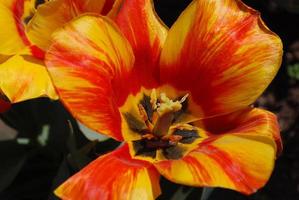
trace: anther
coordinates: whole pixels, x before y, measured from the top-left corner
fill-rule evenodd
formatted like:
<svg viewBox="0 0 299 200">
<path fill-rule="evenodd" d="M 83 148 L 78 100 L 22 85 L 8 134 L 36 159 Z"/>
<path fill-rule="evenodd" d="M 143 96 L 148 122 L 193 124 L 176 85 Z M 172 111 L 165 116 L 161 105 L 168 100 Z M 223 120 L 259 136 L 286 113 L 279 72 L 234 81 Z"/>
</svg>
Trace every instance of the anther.
<svg viewBox="0 0 299 200">
<path fill-rule="evenodd" d="M 145 123 L 149 130 L 150 131 L 152 131 L 154 127 L 152 123 L 149 121 L 147 113 L 145 109 L 142 104 L 138 104 L 139 112 L 142 119 Z"/>
</svg>

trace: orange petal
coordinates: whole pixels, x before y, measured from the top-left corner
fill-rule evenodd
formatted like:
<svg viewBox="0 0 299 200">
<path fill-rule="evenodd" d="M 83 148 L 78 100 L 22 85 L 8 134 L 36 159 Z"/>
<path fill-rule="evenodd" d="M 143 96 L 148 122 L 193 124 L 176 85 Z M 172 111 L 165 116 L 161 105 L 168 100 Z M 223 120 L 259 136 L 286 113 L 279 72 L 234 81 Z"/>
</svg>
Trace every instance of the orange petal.
<svg viewBox="0 0 299 200">
<path fill-rule="evenodd" d="M 56 99 L 58 98 L 54 88 L 51 80 L 45 67 L 43 62 L 31 56 L 25 56 L 15 55 L 8 59 L 4 62 L 0 64 L 0 77 L 2 77 L 0 81 L 0 89 L 3 93 L 10 101 L 12 103 L 14 103 L 26 100 L 43 96 L 47 96 L 52 99 Z"/>
<path fill-rule="evenodd" d="M 32 55 L 39 59 L 44 59 L 44 52 L 30 42 L 25 32 L 25 25 L 31 17 L 35 11 L 35 0 L 3 0 L 0 4 L 0 26 L 6 29 L 0 29 L 1 40 L 0 41 L 0 54 L 7 55 L 13 55 L 17 54 L 28 55 Z"/>
<path fill-rule="evenodd" d="M 280 130 L 278 122 L 276 115 L 268 111 L 262 109 L 254 108 L 248 108 L 243 110 L 232 113 L 212 118 L 203 119 L 203 120 L 196 122 L 200 127 L 204 129 L 211 134 L 210 136 L 222 134 L 226 132 L 239 132 L 243 135 L 250 136 L 248 137 L 257 136 L 263 136 L 272 138 L 276 143 L 278 156 L 281 152 L 283 147 L 281 138 L 280 134 Z M 255 130 L 259 130 L 258 132 Z M 214 125 L 217 124 L 217 126 Z"/>
<path fill-rule="evenodd" d="M 27 27 L 26 31 L 29 38 L 33 43 L 43 50 L 47 50 L 51 43 L 51 35 L 56 29 L 61 27 L 75 17 L 83 13 L 89 12 L 96 13 L 100 14 L 104 5 L 105 0 L 52 0 L 54 1 L 49 1 L 44 4 L 39 6 L 34 16 L 31 20 Z"/>
<path fill-rule="evenodd" d="M 103 134 L 108 135 L 118 140 L 122 139 L 120 130 L 121 124 L 120 114 L 115 104 L 118 98 L 119 93 L 123 93 L 121 88 L 127 86 L 127 82 L 123 82 L 126 75 L 133 65 L 134 59 L 130 45 L 108 18 L 102 17 L 89 16 L 85 15 L 74 20 L 53 34 L 53 44 L 50 48 L 46 57 L 46 63 L 52 79 L 61 99 L 66 106 L 77 119 L 90 128 Z M 117 90 L 111 89 L 116 87 Z"/>
<path fill-rule="evenodd" d="M 161 80 L 165 83 L 169 83 L 179 89 L 184 90 L 189 90 L 196 102 L 203 110 L 202 116 L 207 117 L 222 113 L 228 113 L 239 109 L 244 108 L 253 103 L 269 84 L 275 75 L 281 63 L 282 55 L 282 44 L 280 38 L 268 29 L 261 19 L 258 12 L 248 7 L 239 0 L 194 0 L 187 8 L 178 19 L 170 30 L 161 54 Z"/>
<path fill-rule="evenodd" d="M 245 136 L 224 135 L 211 142 L 201 146 L 196 150 L 190 153 L 181 160 L 177 160 L 163 161 L 155 165 L 160 173 L 168 179 L 179 184 L 204 187 L 221 187 L 235 190 L 247 194 L 254 193 L 266 183 L 270 176 L 274 166 L 275 152 L 275 144 L 268 138 L 262 141 L 244 137 Z"/>
<path fill-rule="evenodd" d="M 143 161 L 133 160 L 130 156 L 128 152 L 129 151 L 127 145 L 125 145 L 113 152 L 100 157 L 91 163 L 82 170 L 70 178 L 58 188 L 55 192 L 56 195 L 63 199 L 82 200 L 82 199 L 89 200 L 99 199 L 104 200 L 151 200 L 160 195 L 159 176 L 160 176 L 151 164 Z"/>
<path fill-rule="evenodd" d="M 177 183 L 195 186 L 220 187 L 236 190 L 246 194 L 250 194 L 263 187 L 269 178 L 273 169 L 277 147 L 275 143 L 276 137 L 279 133 L 277 121 L 274 115 L 265 111 L 258 109 L 253 109 L 240 114 L 231 115 L 226 118 L 222 117 L 223 121 L 217 124 L 217 120 L 214 120 L 213 126 L 222 128 L 225 123 L 232 123 L 231 127 L 226 126 L 222 131 L 216 132 L 199 144 L 198 148 L 191 152 L 181 160 L 165 161 L 155 164 L 159 172 L 167 178 Z M 232 120 L 232 116 L 241 118 Z M 208 131 L 210 128 L 207 125 Z"/>
<path fill-rule="evenodd" d="M 157 85 L 159 73 L 158 65 L 157 65 L 161 50 L 167 35 L 167 28 L 162 22 L 157 15 L 154 10 L 153 1 L 149 0 L 125 0 L 116 18 L 116 22 L 123 33 L 129 41 L 133 49 L 135 56 L 135 64 L 134 69 L 135 77 L 138 81 L 137 83 L 137 87 L 141 85 L 147 88 L 153 87 Z M 138 87 L 136 91 L 139 89 Z"/>
</svg>

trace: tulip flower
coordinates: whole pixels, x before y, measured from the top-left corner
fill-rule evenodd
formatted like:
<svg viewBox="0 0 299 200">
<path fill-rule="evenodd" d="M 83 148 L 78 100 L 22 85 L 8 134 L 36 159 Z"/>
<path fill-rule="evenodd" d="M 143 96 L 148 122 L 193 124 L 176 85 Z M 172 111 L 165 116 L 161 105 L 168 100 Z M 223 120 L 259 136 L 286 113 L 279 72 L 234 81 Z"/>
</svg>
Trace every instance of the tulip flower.
<svg viewBox="0 0 299 200">
<path fill-rule="evenodd" d="M 107 15 L 113 18 L 117 11 L 121 1 L 107 0 L 51 0 L 41 4 L 35 10 L 36 0 L 1 0 L 0 5 L 0 21 L 1 27 L 6 27 L 0 30 L 0 89 L 5 96 L 9 99 L 11 103 L 14 103 L 42 96 L 47 96 L 53 99 L 57 99 L 58 97 L 44 64 L 44 55 L 49 45 L 52 32 L 74 18 L 86 12 Z"/>
<path fill-rule="evenodd" d="M 56 89 L 63 103 L 77 119 L 90 128 L 122 142 L 122 146 L 110 153 L 99 157 L 58 187 L 55 193 L 63 199 L 155 199 L 160 193 L 159 179 L 161 175 L 173 182 L 190 186 L 227 188 L 247 194 L 252 194 L 265 185 L 273 170 L 275 159 L 282 148 L 277 120 L 275 115 L 267 111 L 251 106 L 273 79 L 281 63 L 282 55 L 282 43 L 278 36 L 268 29 L 260 17 L 259 13 L 238 0 L 194 0 L 182 13 L 169 30 L 158 17 L 150 0 L 125 0 L 114 22 L 103 16 L 86 14 L 71 21 L 52 35 L 52 43 L 46 55 L 46 64 Z"/>
</svg>

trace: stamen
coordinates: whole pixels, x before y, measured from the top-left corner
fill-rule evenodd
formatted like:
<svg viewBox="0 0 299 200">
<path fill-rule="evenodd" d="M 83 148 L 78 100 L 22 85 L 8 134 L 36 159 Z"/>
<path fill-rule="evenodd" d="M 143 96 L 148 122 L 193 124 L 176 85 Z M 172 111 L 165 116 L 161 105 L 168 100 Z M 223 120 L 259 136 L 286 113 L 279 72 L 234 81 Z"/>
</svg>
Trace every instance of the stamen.
<svg viewBox="0 0 299 200">
<path fill-rule="evenodd" d="M 130 129 L 140 134 L 141 138 L 140 140 L 132 141 L 135 154 L 135 156 L 141 156 L 150 157 L 156 159 L 161 159 L 157 154 L 158 151 L 162 153 L 166 159 L 178 159 L 182 157 L 186 151 L 185 147 L 181 144 L 191 144 L 199 138 L 199 129 L 190 124 L 176 121 L 178 117 L 183 116 L 188 112 L 188 100 L 189 94 L 186 94 L 182 97 L 177 98 L 173 100 L 168 97 L 165 93 L 157 93 L 155 89 L 153 89 L 150 96 L 143 94 L 143 98 L 139 102 L 138 106 L 139 114 L 137 118 L 133 115 L 129 113 L 124 113 L 124 116 L 128 124 Z"/>
<path fill-rule="evenodd" d="M 139 104 L 138 106 L 140 115 L 142 119 L 145 123 L 148 128 L 148 130 L 151 132 L 152 131 L 154 127 L 153 125 L 148 118 L 148 115 L 145 109 L 142 104 Z"/>
<path fill-rule="evenodd" d="M 165 135 L 167 136 L 164 136 L 163 135 L 162 140 L 168 140 L 174 144 L 177 144 L 183 137 L 180 135 Z"/>
<path fill-rule="evenodd" d="M 140 104 L 138 104 L 138 107 L 140 115 L 143 120 L 143 121 L 147 121 L 148 119 L 148 118 L 145 108 Z"/>
<path fill-rule="evenodd" d="M 155 136 L 152 134 L 146 134 L 141 137 L 144 139 L 150 140 L 155 139 Z"/>
<path fill-rule="evenodd" d="M 190 130 L 190 131 L 195 129 L 195 127 L 189 124 L 179 124 L 175 126 L 174 125 L 174 129 L 183 130 Z"/>
<path fill-rule="evenodd" d="M 185 100 L 186 102 L 186 100 L 189 96 L 188 92 L 187 94 L 183 96 L 179 102 L 182 104 Z"/>
<path fill-rule="evenodd" d="M 150 100 L 151 98 L 150 102 L 154 111 L 155 110 L 157 109 L 157 98 L 156 89 L 153 89 L 151 93 Z"/>
</svg>

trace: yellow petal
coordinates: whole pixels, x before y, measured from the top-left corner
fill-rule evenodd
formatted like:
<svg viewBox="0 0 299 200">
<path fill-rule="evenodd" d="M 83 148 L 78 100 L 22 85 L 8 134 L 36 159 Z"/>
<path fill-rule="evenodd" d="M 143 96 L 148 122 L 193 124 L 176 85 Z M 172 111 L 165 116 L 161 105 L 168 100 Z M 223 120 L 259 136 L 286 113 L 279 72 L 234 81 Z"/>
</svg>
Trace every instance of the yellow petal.
<svg viewBox="0 0 299 200">
<path fill-rule="evenodd" d="M 160 173 L 170 180 L 177 183 L 195 186 L 220 187 L 232 189 L 246 194 L 250 194 L 257 191 L 259 188 L 263 187 L 268 180 L 274 167 L 274 163 L 278 146 L 277 135 L 279 136 L 279 129 L 277 120 L 272 114 L 262 110 L 256 109 L 252 109 L 243 112 L 213 120 L 208 119 L 204 123 L 206 129 L 213 132 L 203 141 L 198 145 L 197 149 L 191 152 L 180 160 L 163 161 L 155 164 Z"/>
<path fill-rule="evenodd" d="M 276 115 L 268 111 L 262 109 L 254 108 L 247 108 L 242 110 L 238 111 L 225 115 L 205 119 L 194 122 L 195 124 L 211 133 L 210 137 L 211 136 L 225 133 L 229 130 L 239 131 L 242 135 L 250 137 L 255 136 L 263 136 L 272 138 L 276 143 L 278 156 L 282 150 L 282 141 L 280 135 L 280 131 L 278 121 Z M 217 126 L 214 125 L 217 124 Z"/>
<path fill-rule="evenodd" d="M 24 28 L 25 30 L 24 16 L 30 12 L 28 4 L 32 5 L 32 0 L 1 0 L 0 5 L 0 27 L 2 27 L 0 30 L 0 54 L 9 55 L 13 55 L 21 51 L 25 53 L 29 53 L 30 52 L 27 46 L 30 45 L 25 33 Z M 25 10 L 23 9 L 25 5 Z"/>
<path fill-rule="evenodd" d="M 26 32 L 31 42 L 32 42 L 40 48 L 44 50 L 48 50 L 47 49 L 51 43 L 51 35 L 56 29 L 61 27 L 75 17 L 83 13 L 89 12 L 96 13 L 100 14 L 106 0 L 53 0 L 47 2 L 44 4 L 39 6 L 34 16 L 31 20 L 27 27 Z"/>
<path fill-rule="evenodd" d="M 163 161 L 155 165 L 160 173 L 171 181 L 181 184 L 194 186 L 207 187 L 221 187 L 236 190 L 248 194 L 255 192 L 265 184 L 269 178 L 274 167 L 275 153 L 275 143 L 267 138 L 262 142 L 258 140 L 248 138 L 240 136 L 230 135 L 225 135 L 219 137 L 212 142 L 201 146 L 196 150 L 190 153 L 182 159 L 180 160 Z"/>
<path fill-rule="evenodd" d="M 0 66 L 0 88 L 12 103 L 14 103 L 38 97 L 47 96 L 53 99 L 57 99 L 58 98 L 55 91 L 47 71 L 42 61 L 41 61 L 30 56 L 24 56 L 16 55 L 3 62 Z"/>
</svg>

